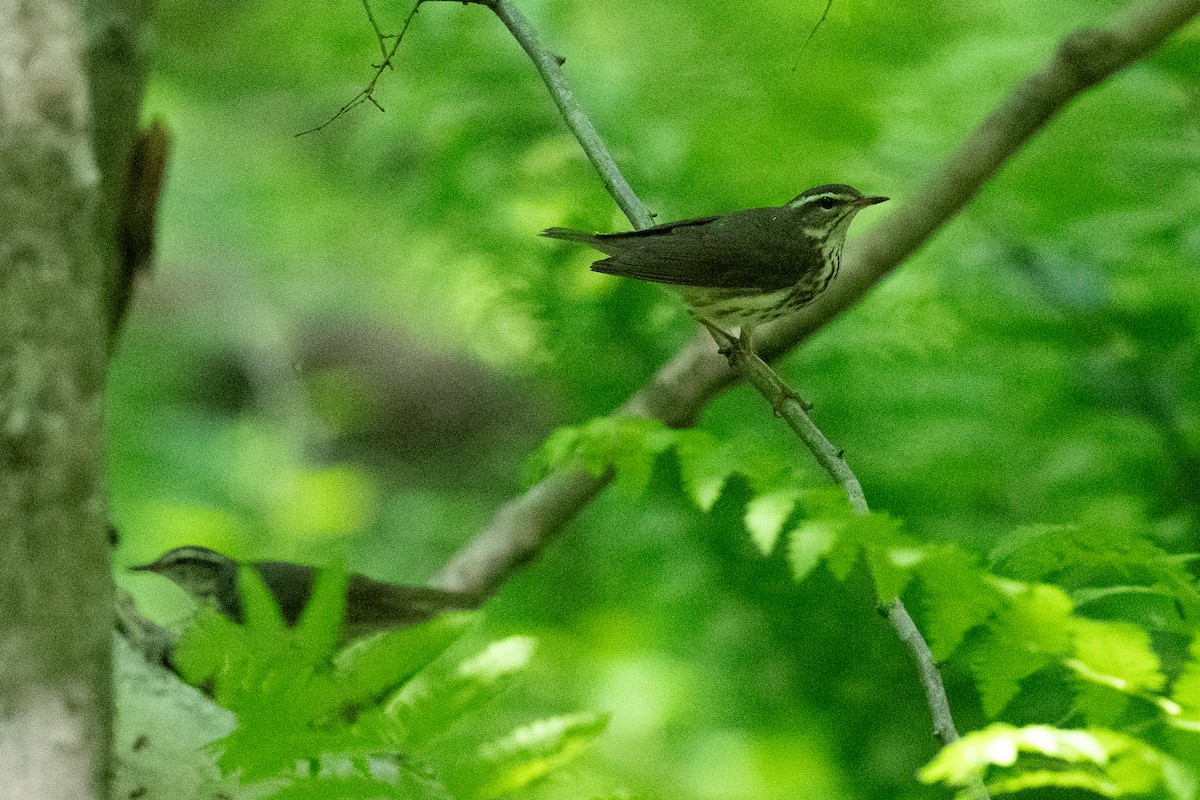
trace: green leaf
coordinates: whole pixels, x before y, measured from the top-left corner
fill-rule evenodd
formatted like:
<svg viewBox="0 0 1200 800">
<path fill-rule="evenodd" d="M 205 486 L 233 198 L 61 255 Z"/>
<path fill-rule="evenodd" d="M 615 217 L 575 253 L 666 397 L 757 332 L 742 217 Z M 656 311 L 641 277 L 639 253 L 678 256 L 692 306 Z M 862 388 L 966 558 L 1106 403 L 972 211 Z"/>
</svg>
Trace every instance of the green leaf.
<svg viewBox="0 0 1200 800">
<path fill-rule="evenodd" d="M 923 560 L 924 550 L 918 547 L 874 547 L 866 548 L 866 553 L 871 573 L 875 583 L 877 602 L 881 605 L 886 605 L 901 595 L 914 576 L 914 568 Z"/>
<path fill-rule="evenodd" d="M 183 679 L 194 686 L 210 682 L 227 664 L 227 652 L 242 652 L 247 646 L 245 629 L 209 606 L 202 606 L 195 614 L 192 625 L 185 630 L 173 652 L 173 661 Z"/>
<path fill-rule="evenodd" d="M 796 487 L 787 486 L 755 496 L 747 505 L 744 519 L 752 540 L 764 555 L 771 555 L 784 524 L 795 508 L 799 500 L 800 490 Z"/>
<path fill-rule="evenodd" d="M 1165 551 L 1140 531 L 1131 528 L 1127 523 L 1095 518 L 1087 525 L 1043 525 L 1021 528 L 1005 537 L 990 553 L 991 568 L 999 574 L 1025 581 L 1052 582 L 1071 590 L 1093 590 L 1097 587 L 1150 587 L 1169 592 L 1185 619 L 1195 622 L 1200 616 L 1200 597 L 1193 576 L 1180 558 Z"/>
<path fill-rule="evenodd" d="M 922 604 L 925 611 L 925 634 L 936 659 L 945 660 L 958 648 L 967 632 L 985 623 L 1005 605 L 999 591 L 987 580 L 987 576 L 978 565 L 975 557 L 957 545 L 944 544 L 932 548 L 916 567 L 922 588 Z"/>
<path fill-rule="evenodd" d="M 527 459 L 522 472 L 522 482 L 526 488 L 543 479 L 550 471 L 564 465 L 573 457 L 581 435 L 580 426 L 561 426 L 550 433 L 537 450 Z"/>
<path fill-rule="evenodd" d="M 471 800 L 492 800 L 524 787 L 574 759 L 606 728 L 610 715 L 591 713 L 567 715 L 540 720 L 521 727 L 501 738 L 481 746 L 463 794 Z"/>
<path fill-rule="evenodd" d="M 567 465 L 582 467 L 598 477 L 613 470 L 616 483 L 632 493 L 639 494 L 644 491 L 650 480 L 657 457 L 674 444 L 676 434 L 658 421 L 646 418 L 622 416 L 606 416 L 592 419 L 580 426 L 559 428 L 550 435 L 536 454 L 527 463 L 525 471 L 528 483 L 536 482 L 552 469 Z"/>
<path fill-rule="evenodd" d="M 877 600 L 880 604 L 888 604 L 900 594 L 913 576 L 913 568 L 922 558 L 921 550 L 901 535 L 901 522 L 885 512 L 871 512 L 864 515 L 853 515 L 842 538 L 845 543 L 855 542 L 864 553 L 875 584 Z M 847 561 L 853 566 L 853 557 L 847 552 Z"/>
<path fill-rule="evenodd" d="M 1189 650 L 1189 657 L 1182 672 L 1174 684 L 1172 695 L 1174 705 L 1168 707 L 1172 724 L 1183 729 L 1200 732 L 1200 635 L 1192 640 Z"/>
<path fill-rule="evenodd" d="M 387 631 L 354 642 L 337 654 L 334 661 L 345 687 L 344 695 L 346 702 L 362 702 L 398 688 L 431 663 L 464 634 L 477 618 L 477 612 L 453 612 L 441 615 L 421 625 Z"/>
<path fill-rule="evenodd" d="M 697 430 L 686 430 L 677 433 L 676 451 L 680 467 L 681 479 L 685 490 L 699 508 L 706 512 L 712 509 L 719 497 L 723 488 L 735 471 L 734 464 L 721 450 L 715 438 L 706 432 Z"/>
<path fill-rule="evenodd" d="M 259 635 L 272 636 L 287 629 L 280 610 L 273 597 L 258 571 L 251 567 L 244 566 L 239 568 L 238 588 L 243 603 L 244 619 L 244 627 L 251 638 Z"/>
<path fill-rule="evenodd" d="M 396 725 L 396 748 L 418 747 L 430 739 L 443 733 L 465 715 L 480 705 L 496 692 L 498 684 L 525 668 L 533 652 L 535 642 L 528 637 L 514 636 L 493 643 L 476 656 L 461 663 L 452 671 L 423 671 L 407 684 L 385 708 L 385 713 Z"/>
<path fill-rule="evenodd" d="M 312 594 L 299 619 L 291 631 L 298 645 L 309 648 L 321 657 L 331 656 L 336 652 L 343 631 L 349 574 L 344 565 L 330 565 L 317 570 L 313 584 Z"/>
<path fill-rule="evenodd" d="M 1136 694 L 1161 691 L 1165 681 L 1158 658 L 1151 648 L 1149 635 L 1139 627 L 1127 623 L 1098 621 L 1075 618 L 1071 624 L 1074 656 L 1066 663 L 1087 680 L 1107 686 L 1123 693 Z"/>
<path fill-rule="evenodd" d="M 834 546 L 840 533 L 844 527 L 843 523 L 815 520 L 803 523 L 792 531 L 788 536 L 788 561 L 792 571 L 793 578 L 798 582 L 802 581 L 830 551 Z"/>
<path fill-rule="evenodd" d="M 1041 725 L 1019 728 L 1001 722 L 965 736 L 942 749 L 919 773 L 924 783 L 943 783 L 964 789 L 985 778 L 989 767 L 1004 767 L 1003 778 L 987 784 L 991 794 L 1009 793 L 1030 788 L 1084 788 L 1109 797 L 1150 792 L 1164 783 L 1167 761 L 1158 751 L 1131 737 L 1105 729 L 1073 730 Z M 1022 768 L 1021 754 L 1032 754 L 1042 758 L 1029 761 L 1029 768 Z M 1048 770 L 1045 759 L 1050 759 L 1054 767 Z"/>
<path fill-rule="evenodd" d="M 1064 659 L 1071 651 L 1073 624 L 1070 599 L 1058 588 L 1040 585 L 1024 586 L 1008 582 L 995 582 L 1008 595 L 1009 605 L 987 625 L 987 634 L 972 652 L 972 670 L 978 684 L 985 714 L 995 717 L 1019 690 L 1019 682 L 1051 663 Z"/>
</svg>

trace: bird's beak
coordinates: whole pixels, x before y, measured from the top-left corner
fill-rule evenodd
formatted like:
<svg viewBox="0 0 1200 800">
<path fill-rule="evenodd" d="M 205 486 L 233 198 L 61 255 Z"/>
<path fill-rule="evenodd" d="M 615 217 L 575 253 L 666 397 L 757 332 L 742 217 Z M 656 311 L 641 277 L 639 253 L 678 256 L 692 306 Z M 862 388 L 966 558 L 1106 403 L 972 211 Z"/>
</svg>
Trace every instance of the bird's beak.
<svg viewBox="0 0 1200 800">
<path fill-rule="evenodd" d="M 887 201 L 890 198 L 882 196 L 866 196 L 857 201 L 857 205 L 861 207 L 877 204 Z"/>
<path fill-rule="evenodd" d="M 135 566 L 129 568 L 130 571 L 154 571 L 157 566 L 157 562 L 152 562 L 146 564 Z"/>
</svg>

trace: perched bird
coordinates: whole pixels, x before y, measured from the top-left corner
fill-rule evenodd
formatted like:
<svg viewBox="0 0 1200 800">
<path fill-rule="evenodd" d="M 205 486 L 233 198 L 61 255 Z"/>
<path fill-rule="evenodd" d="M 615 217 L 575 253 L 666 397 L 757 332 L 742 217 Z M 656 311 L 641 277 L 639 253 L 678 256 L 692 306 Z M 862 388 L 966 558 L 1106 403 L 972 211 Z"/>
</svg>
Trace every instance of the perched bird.
<svg viewBox="0 0 1200 800">
<path fill-rule="evenodd" d="M 386 629 L 418 624 L 448 611 L 479 608 L 480 598 L 463 593 L 426 587 L 417 587 L 379 582 L 355 573 L 348 580 L 344 641 Z M 197 546 L 183 546 L 166 552 L 154 562 L 131 568 L 135 571 L 152 572 L 167 577 L 200 603 L 213 603 L 218 611 L 239 624 L 243 622 L 243 610 L 238 585 L 240 563 L 211 549 Z M 310 598 L 316 573 L 314 567 L 285 562 L 252 562 L 247 565 L 256 570 L 273 596 L 287 625 L 295 625 Z"/>
<path fill-rule="evenodd" d="M 749 348 L 753 327 L 778 318 L 809 303 L 828 286 L 838 270 L 847 230 L 854 216 L 864 207 L 886 201 L 886 197 L 866 196 L 846 184 L 827 184 L 808 189 L 782 207 L 749 209 L 731 214 L 671 222 L 632 232 L 597 234 L 562 228 L 549 228 L 542 236 L 584 243 L 609 256 L 592 264 L 593 271 L 670 285 L 681 293 L 694 317 L 729 334 L 739 328 L 742 343 Z"/>
</svg>

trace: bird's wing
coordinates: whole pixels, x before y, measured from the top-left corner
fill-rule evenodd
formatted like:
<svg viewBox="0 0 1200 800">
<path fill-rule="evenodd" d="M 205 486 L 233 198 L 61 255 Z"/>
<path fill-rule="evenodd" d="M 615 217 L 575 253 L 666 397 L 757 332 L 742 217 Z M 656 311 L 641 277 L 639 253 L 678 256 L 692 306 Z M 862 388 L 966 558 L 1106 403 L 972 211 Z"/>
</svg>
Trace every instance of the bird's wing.
<svg viewBox="0 0 1200 800">
<path fill-rule="evenodd" d="M 450 610 L 465 610 L 477 608 L 480 604 L 478 599 L 463 593 L 427 587 L 420 587 L 378 582 L 360 575 L 352 575 L 348 587 L 347 612 L 347 624 L 370 623 L 392 626 L 420 623 Z"/>
<path fill-rule="evenodd" d="M 817 256 L 788 215 L 775 213 L 783 209 L 756 209 L 721 217 L 707 217 L 664 224 L 634 232 L 597 235 L 592 245 L 610 256 L 592 265 L 592 269 L 599 272 L 661 283 L 696 287 L 769 291 L 793 285 L 804 272 L 814 267 Z"/>
</svg>

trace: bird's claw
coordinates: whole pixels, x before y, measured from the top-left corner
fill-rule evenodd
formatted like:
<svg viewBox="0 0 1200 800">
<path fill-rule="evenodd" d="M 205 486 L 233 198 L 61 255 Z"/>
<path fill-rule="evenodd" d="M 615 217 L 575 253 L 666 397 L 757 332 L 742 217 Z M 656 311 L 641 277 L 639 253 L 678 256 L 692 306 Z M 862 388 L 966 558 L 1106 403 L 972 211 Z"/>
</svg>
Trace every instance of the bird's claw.
<svg viewBox="0 0 1200 800">
<path fill-rule="evenodd" d="M 697 317 L 697 321 L 708 329 L 718 347 L 717 351 L 719 355 L 731 360 L 736 353 L 745 346 L 742 339 L 733 337 L 732 335 L 705 319 Z"/>
</svg>

